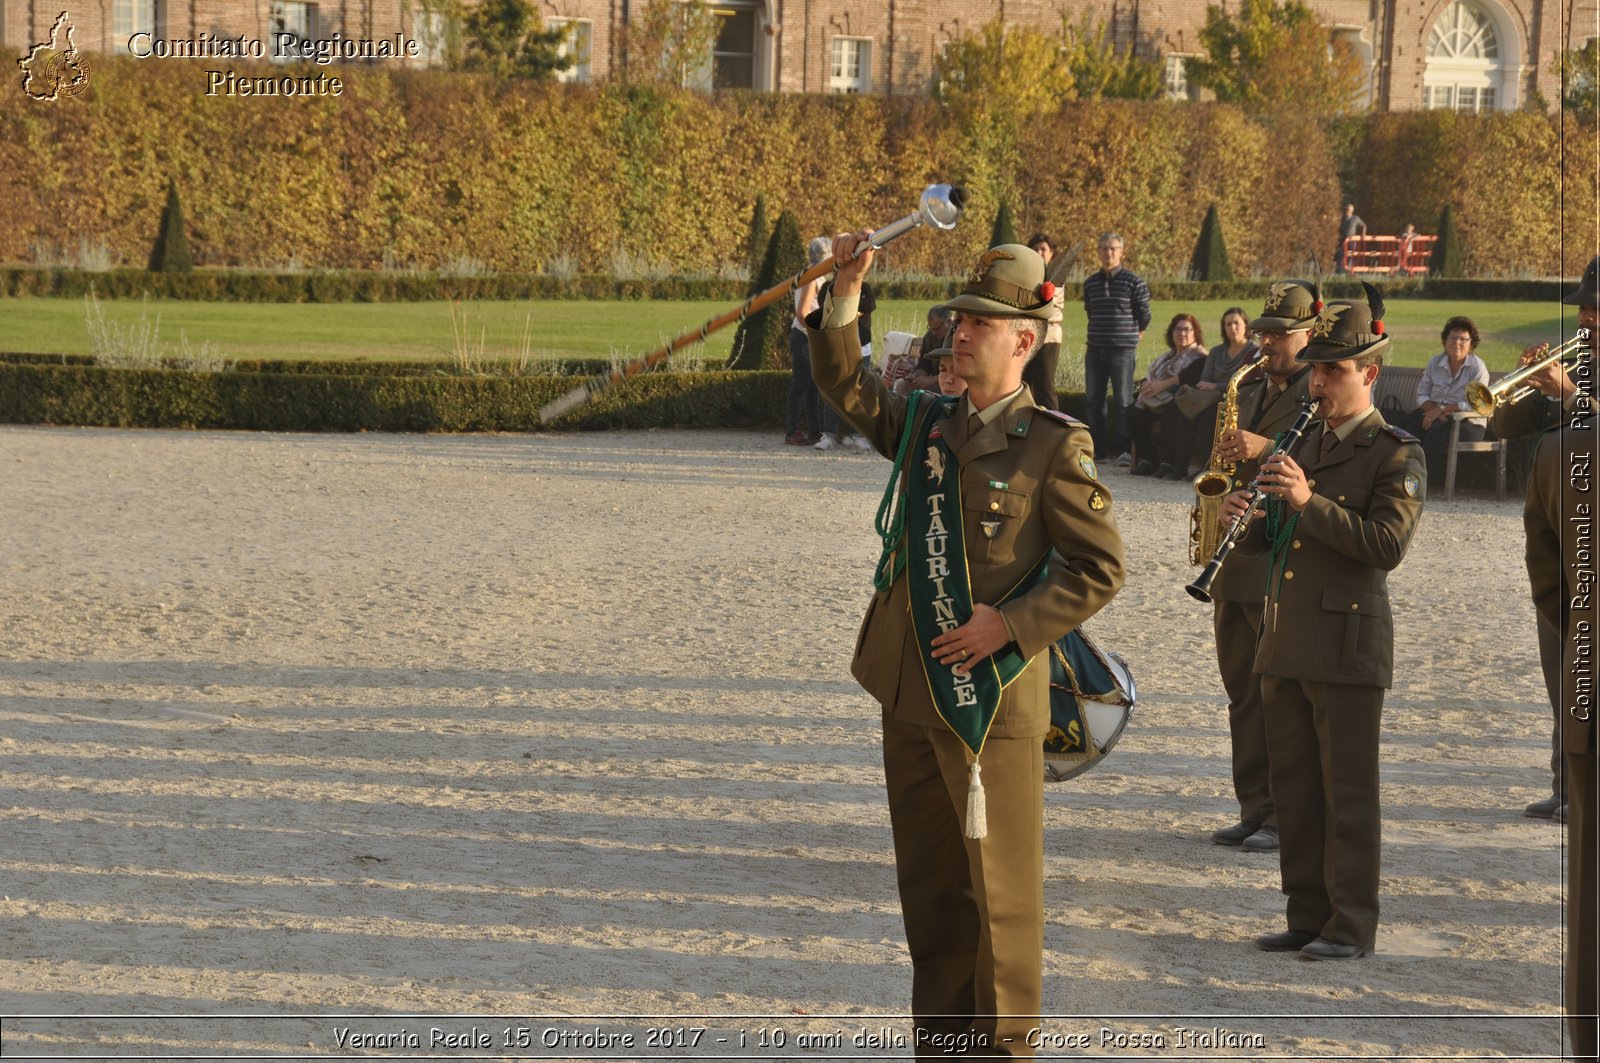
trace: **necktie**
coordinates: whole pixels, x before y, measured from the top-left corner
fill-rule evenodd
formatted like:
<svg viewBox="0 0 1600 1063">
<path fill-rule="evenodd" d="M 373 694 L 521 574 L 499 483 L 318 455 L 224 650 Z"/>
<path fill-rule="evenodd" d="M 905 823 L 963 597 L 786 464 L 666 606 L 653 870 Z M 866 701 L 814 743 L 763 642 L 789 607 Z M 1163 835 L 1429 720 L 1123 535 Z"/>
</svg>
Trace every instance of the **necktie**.
<svg viewBox="0 0 1600 1063">
<path fill-rule="evenodd" d="M 969 415 L 967 426 L 968 430 L 967 435 L 968 440 L 974 438 L 981 430 L 983 426 L 982 417 L 975 412 Z"/>
<path fill-rule="evenodd" d="M 1323 433 L 1320 446 L 1320 459 L 1325 461 L 1338 443 L 1338 438 L 1335 432 L 1325 427 Z"/>
</svg>

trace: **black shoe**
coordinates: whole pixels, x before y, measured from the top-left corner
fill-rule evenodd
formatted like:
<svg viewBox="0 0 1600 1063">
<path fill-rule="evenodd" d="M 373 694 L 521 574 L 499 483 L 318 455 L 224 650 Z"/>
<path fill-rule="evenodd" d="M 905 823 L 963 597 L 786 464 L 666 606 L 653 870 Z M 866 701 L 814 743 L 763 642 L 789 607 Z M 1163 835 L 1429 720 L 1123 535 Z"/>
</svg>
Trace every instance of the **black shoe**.
<svg viewBox="0 0 1600 1063">
<path fill-rule="evenodd" d="M 1149 476 L 1158 473 L 1157 466 L 1153 462 L 1146 460 L 1141 460 L 1131 470 L 1132 475 L 1137 476 Z"/>
<path fill-rule="evenodd" d="M 1247 851 L 1258 852 L 1274 852 L 1279 850 L 1280 846 L 1278 829 L 1274 826 L 1264 826 L 1241 842 L 1241 848 Z"/>
<path fill-rule="evenodd" d="M 1175 481 L 1182 481 L 1194 478 L 1183 467 L 1174 467 L 1171 473 L 1169 473 L 1167 479 Z"/>
<path fill-rule="evenodd" d="M 1238 846 L 1247 838 L 1254 836 L 1261 828 L 1257 822 L 1243 821 L 1233 826 L 1212 832 L 1211 839 L 1214 844 L 1229 846 Z"/>
<path fill-rule="evenodd" d="M 1367 955 L 1369 951 L 1367 947 L 1360 945 L 1339 943 L 1318 937 L 1299 950 L 1301 958 L 1309 960 L 1341 960 L 1361 957 Z"/>
<path fill-rule="evenodd" d="M 1552 814 L 1551 819 L 1557 823 L 1567 823 L 1567 804 L 1563 802 Z"/>
<path fill-rule="evenodd" d="M 1168 463 L 1163 462 L 1158 466 L 1153 474 L 1157 479 L 1169 479 L 1172 471 L 1172 466 Z"/>
<path fill-rule="evenodd" d="M 1261 935 L 1254 939 L 1255 947 L 1260 950 L 1274 952 L 1297 952 L 1320 940 L 1315 932 L 1296 930 L 1286 931 Z"/>
<path fill-rule="evenodd" d="M 1558 809 L 1563 807 L 1566 803 L 1565 797 L 1561 795 L 1554 795 L 1528 805 L 1524 811 L 1523 815 L 1530 818 L 1547 819 L 1552 819 Z"/>
</svg>

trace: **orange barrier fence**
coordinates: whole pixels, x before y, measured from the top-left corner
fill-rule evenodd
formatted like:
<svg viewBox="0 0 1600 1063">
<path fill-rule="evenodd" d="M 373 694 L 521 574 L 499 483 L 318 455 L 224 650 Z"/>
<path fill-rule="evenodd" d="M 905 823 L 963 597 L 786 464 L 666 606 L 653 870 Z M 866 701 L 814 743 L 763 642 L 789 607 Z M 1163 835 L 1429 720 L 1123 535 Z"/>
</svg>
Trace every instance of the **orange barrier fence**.
<svg viewBox="0 0 1600 1063">
<path fill-rule="evenodd" d="M 1353 274 L 1377 274 L 1407 276 L 1425 275 L 1437 236 L 1417 234 L 1405 239 L 1397 236 L 1355 236 L 1345 239 L 1343 246 L 1344 271 Z"/>
</svg>

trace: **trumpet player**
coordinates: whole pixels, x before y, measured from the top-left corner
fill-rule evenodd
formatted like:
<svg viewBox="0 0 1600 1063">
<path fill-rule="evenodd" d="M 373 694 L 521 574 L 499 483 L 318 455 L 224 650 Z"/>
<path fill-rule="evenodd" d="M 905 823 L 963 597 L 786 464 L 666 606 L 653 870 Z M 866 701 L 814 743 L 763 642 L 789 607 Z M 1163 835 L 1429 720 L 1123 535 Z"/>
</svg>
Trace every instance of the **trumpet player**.
<svg viewBox="0 0 1600 1063">
<path fill-rule="evenodd" d="M 1349 960 L 1374 951 L 1379 911 L 1379 735 L 1384 691 L 1392 680 L 1393 630 L 1386 581 L 1408 547 L 1422 512 L 1425 478 L 1422 449 L 1414 437 L 1387 424 L 1370 399 L 1388 343 L 1378 291 L 1368 286 L 1369 303 L 1333 301 L 1320 312 L 1298 361 L 1311 365 L 1310 392 L 1320 411 L 1296 455 L 1274 452 L 1263 462 L 1258 482 L 1267 499 L 1264 515 L 1241 540 L 1237 552 L 1268 556 L 1267 598 L 1255 669 L 1261 680 L 1271 784 L 1282 832 L 1280 863 L 1288 929 L 1256 938 L 1256 947 L 1313 960 Z M 1221 515 L 1229 524 L 1250 510 L 1251 492 L 1239 490 L 1225 500 Z"/>
<path fill-rule="evenodd" d="M 1592 343 L 1569 371 L 1556 361 L 1528 379 L 1538 393 L 1495 415 L 1495 424 L 1546 420 L 1558 399 L 1561 415 L 1539 441 L 1529 476 L 1524 516 L 1527 568 L 1538 620 L 1541 661 L 1555 719 L 1554 795 L 1527 811 L 1566 819 L 1568 832 L 1565 1007 L 1572 1057 L 1592 1059 L 1596 1056 L 1597 967 L 1600 961 L 1600 898 L 1597 894 L 1597 851 L 1600 847 L 1600 824 L 1597 820 L 1594 641 L 1600 620 L 1594 586 L 1595 460 L 1597 448 L 1596 415 L 1590 396 L 1594 394 L 1595 352 Z M 1588 266 L 1578 288 L 1562 301 L 1578 307 L 1580 325 L 1594 336 L 1600 317 L 1600 259 L 1598 255 Z M 1544 352 L 1536 346 L 1523 353 L 1524 365 L 1536 361 Z"/>
<path fill-rule="evenodd" d="M 1561 425 L 1591 401 L 1594 390 L 1592 361 L 1581 384 L 1562 361 L 1554 361 L 1525 380 L 1529 390 L 1521 399 L 1496 405 L 1490 423 L 1498 438 L 1509 439 L 1544 433 Z M 1525 817 L 1565 821 L 1569 794 L 1564 775 L 1563 722 L 1561 707 L 1561 672 L 1560 657 L 1563 635 L 1556 617 L 1540 612 L 1537 618 L 1540 661 L 1553 718 L 1550 795 L 1526 806 Z M 1589 306 L 1578 301 L 1579 325 L 1595 332 L 1597 312 L 1591 293 Z M 1519 357 L 1522 366 L 1532 365 L 1546 356 L 1550 345 L 1544 343 L 1527 346 Z M 1583 285 L 1565 301 L 1586 298 Z M 1591 284 L 1596 265 L 1592 261 L 1584 279 Z M 1529 480 L 1530 501 L 1534 482 Z M 1533 559 L 1528 560 L 1532 576 Z"/>
<path fill-rule="evenodd" d="M 1277 852 L 1280 842 L 1277 816 L 1270 788 L 1267 745 L 1259 678 L 1254 672 L 1255 652 L 1263 616 L 1267 577 L 1266 558 L 1245 556 L 1231 552 L 1210 589 L 1214 602 L 1214 631 L 1219 672 L 1229 700 L 1228 711 L 1234 789 L 1239 806 L 1239 822 L 1211 834 L 1212 843 L 1257 852 Z M 1257 335 L 1262 354 L 1256 370 L 1242 380 L 1238 390 L 1237 426 L 1222 432 L 1214 443 L 1215 463 L 1235 466 L 1235 485 L 1250 482 L 1275 436 L 1287 429 L 1306 401 L 1310 367 L 1296 361 L 1321 306 L 1314 283 L 1295 280 L 1271 284 L 1261 314 L 1246 326 Z"/>
</svg>

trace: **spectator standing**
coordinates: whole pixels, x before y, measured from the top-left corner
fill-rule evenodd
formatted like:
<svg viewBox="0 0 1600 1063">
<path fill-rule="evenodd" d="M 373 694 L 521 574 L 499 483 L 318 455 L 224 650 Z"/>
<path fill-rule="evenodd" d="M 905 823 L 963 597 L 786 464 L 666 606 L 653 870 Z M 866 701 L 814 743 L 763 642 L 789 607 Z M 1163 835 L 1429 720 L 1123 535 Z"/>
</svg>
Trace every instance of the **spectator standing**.
<svg viewBox="0 0 1600 1063">
<path fill-rule="evenodd" d="M 785 444 L 794 446 L 815 445 L 820 441 L 822 424 L 820 395 L 812 374 L 808 339 L 803 319 L 818 307 L 819 278 L 797 288 L 793 296 L 795 312 L 788 335 L 792 375 L 788 394 Z M 808 265 L 815 266 L 831 253 L 832 245 L 828 237 L 818 236 L 809 241 L 807 248 Z"/>
<path fill-rule="evenodd" d="M 1356 214 L 1354 205 L 1346 203 L 1339 224 L 1339 239 L 1335 257 L 1335 273 L 1349 273 L 1349 263 L 1346 258 L 1346 241 L 1354 236 L 1367 234 L 1367 224 Z"/>
<path fill-rule="evenodd" d="M 1045 262 L 1047 278 L 1052 281 L 1051 303 L 1044 341 L 1025 368 L 1024 381 L 1029 387 L 1036 404 L 1044 408 L 1054 410 L 1059 408 L 1055 380 L 1060 351 L 1064 305 L 1064 292 L 1051 267 L 1057 253 L 1055 245 L 1048 235 L 1039 232 L 1029 239 L 1028 244 Z"/>
<path fill-rule="evenodd" d="M 1481 337 L 1470 317 L 1458 316 L 1448 319 L 1441 333 L 1444 351 L 1428 360 L 1414 395 L 1417 406 L 1398 422 L 1399 426 L 1417 436 L 1422 442 L 1430 482 L 1443 482 L 1453 415 L 1469 410 L 1466 394 L 1468 386 L 1475 382 L 1488 385 L 1489 372 L 1484 362 L 1474 353 Z M 1461 418 L 1459 431 L 1461 441 L 1480 441 L 1487 433 L 1487 419 L 1482 417 Z"/>
<path fill-rule="evenodd" d="M 1126 411 L 1131 404 L 1137 346 L 1151 320 L 1149 288 L 1142 278 L 1121 266 L 1125 245 L 1120 235 L 1110 232 L 1101 235 L 1097 244 L 1101 268 L 1084 280 L 1083 301 L 1088 320 L 1085 359 L 1086 419 L 1094 441 L 1097 460 L 1105 460 L 1116 454 L 1116 465 L 1126 467 L 1133 463 Z M 1108 391 L 1114 392 L 1108 407 Z"/>
<path fill-rule="evenodd" d="M 831 404 L 825 404 L 822 413 L 822 435 L 814 444 L 815 449 L 828 450 L 839 444 L 846 444 L 865 450 L 872 448 L 863 436 L 845 430 L 843 422 Z M 863 370 L 870 371 L 872 354 L 871 316 L 875 306 L 875 297 L 871 284 L 862 282 L 856 322 Z"/>
</svg>

